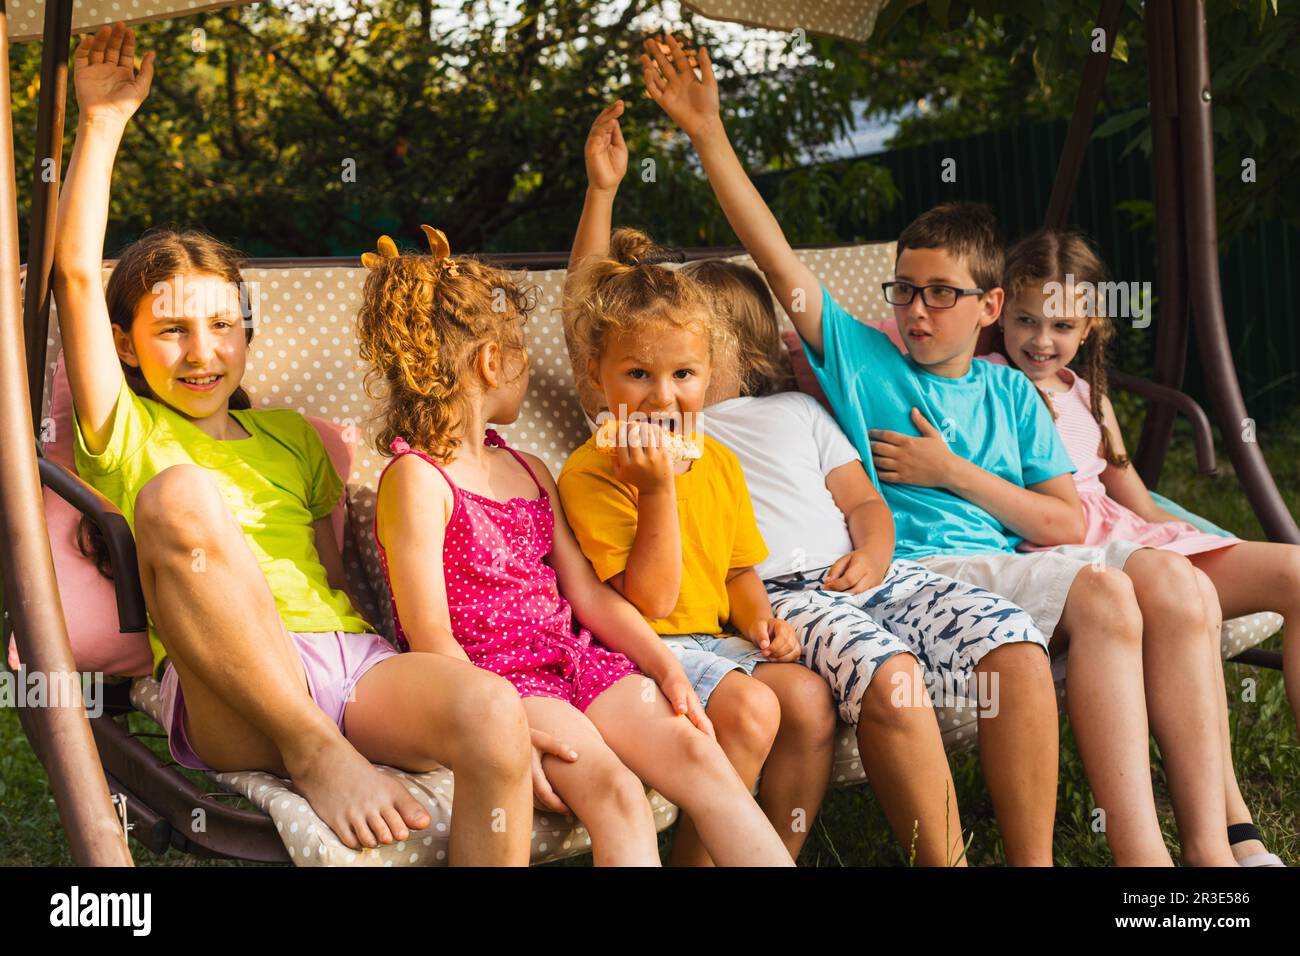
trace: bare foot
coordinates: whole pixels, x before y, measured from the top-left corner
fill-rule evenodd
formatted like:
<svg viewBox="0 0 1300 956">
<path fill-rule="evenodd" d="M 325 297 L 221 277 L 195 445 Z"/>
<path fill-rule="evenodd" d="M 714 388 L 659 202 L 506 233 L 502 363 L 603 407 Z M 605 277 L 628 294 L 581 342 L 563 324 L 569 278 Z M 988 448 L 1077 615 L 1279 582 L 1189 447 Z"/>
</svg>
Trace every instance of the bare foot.
<svg viewBox="0 0 1300 956">
<path fill-rule="evenodd" d="M 286 754 L 285 764 L 296 791 L 306 798 L 316 813 L 334 832 L 344 845 L 352 849 L 371 848 L 404 840 L 410 836 L 408 828 L 423 829 L 431 823 L 431 817 L 398 781 L 378 770 L 360 754 L 340 735 L 336 739 L 291 762 Z"/>
</svg>

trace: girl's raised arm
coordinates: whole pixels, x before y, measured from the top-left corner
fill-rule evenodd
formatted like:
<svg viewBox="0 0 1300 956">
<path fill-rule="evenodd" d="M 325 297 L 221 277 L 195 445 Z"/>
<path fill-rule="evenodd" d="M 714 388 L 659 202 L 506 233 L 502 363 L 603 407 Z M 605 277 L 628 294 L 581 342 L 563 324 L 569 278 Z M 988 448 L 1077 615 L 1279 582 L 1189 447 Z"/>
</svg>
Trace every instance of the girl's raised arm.
<svg viewBox="0 0 1300 956">
<path fill-rule="evenodd" d="M 584 158 L 588 181 L 588 188 L 572 248 L 565 279 L 565 298 L 570 294 L 570 282 L 578 263 L 586 257 L 608 255 L 612 221 L 612 211 L 617 190 L 627 170 L 628 152 L 618 121 L 625 105 L 621 99 L 603 109 L 592 124 L 584 149 Z M 566 309 L 562 314 L 566 344 L 584 412 L 594 420 L 602 406 L 602 396 L 589 382 L 573 337 L 571 315 Z"/>
<path fill-rule="evenodd" d="M 588 181 L 586 198 L 569 260 L 570 271 L 583 257 L 608 254 L 612 224 L 612 209 L 617 190 L 626 173 L 628 161 L 628 151 L 618 120 L 625 107 L 621 99 L 603 109 L 592 125 L 583 151 Z"/>
<path fill-rule="evenodd" d="M 146 53 L 137 74 L 134 61 L 135 33 L 119 23 L 84 38 L 75 52 L 74 81 L 80 114 L 76 138 L 60 200 L 56 230 L 53 284 L 66 364 L 75 409 L 87 450 L 93 454 L 102 453 L 123 375 L 116 350 L 100 278 L 113 163 L 127 122 L 147 96 L 153 75 L 154 53 Z"/>
</svg>

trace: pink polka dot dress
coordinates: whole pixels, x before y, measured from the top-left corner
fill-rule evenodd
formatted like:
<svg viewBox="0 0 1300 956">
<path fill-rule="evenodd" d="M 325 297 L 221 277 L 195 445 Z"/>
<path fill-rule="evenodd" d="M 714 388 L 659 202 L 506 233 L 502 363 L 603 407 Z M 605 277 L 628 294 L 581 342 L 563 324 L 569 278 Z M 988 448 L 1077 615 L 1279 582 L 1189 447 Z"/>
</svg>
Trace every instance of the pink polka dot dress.
<svg viewBox="0 0 1300 956">
<path fill-rule="evenodd" d="M 575 623 L 569 603 L 560 595 L 554 570 L 544 560 L 553 548 L 554 517 L 549 496 L 527 463 L 490 428 L 484 444 L 505 449 L 523 466 L 538 487 L 538 498 L 516 497 L 503 502 L 459 488 L 437 462 L 399 438 L 390 444 L 395 456 L 386 468 L 405 454 L 414 454 L 438 469 L 454 493 L 454 506 L 446 527 L 443 554 L 446 590 L 453 634 L 474 664 L 504 677 L 512 683 L 523 697 L 540 696 L 566 700 L 582 711 L 605 690 L 624 677 L 640 673 L 633 661 L 599 643 L 588 630 Z M 398 646 L 405 651 L 409 647 L 389 588 Z M 386 553 L 375 527 L 375 540 L 386 581 L 390 578 Z"/>
</svg>

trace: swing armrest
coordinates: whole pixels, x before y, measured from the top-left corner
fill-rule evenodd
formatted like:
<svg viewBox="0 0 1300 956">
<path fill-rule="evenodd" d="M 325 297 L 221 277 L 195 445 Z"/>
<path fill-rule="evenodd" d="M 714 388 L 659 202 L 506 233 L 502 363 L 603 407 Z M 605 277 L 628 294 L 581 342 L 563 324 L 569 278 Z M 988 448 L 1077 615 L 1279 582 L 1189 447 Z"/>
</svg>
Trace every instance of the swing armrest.
<svg viewBox="0 0 1300 956">
<path fill-rule="evenodd" d="M 1141 377 L 1110 369 L 1108 377 L 1111 384 L 1147 400 L 1167 405 L 1179 412 L 1187 419 L 1192 428 L 1198 470 L 1204 474 L 1213 474 L 1218 470 L 1212 430 L 1204 409 L 1193 399 L 1185 393 Z"/>
<path fill-rule="evenodd" d="M 69 470 L 39 454 L 38 465 L 41 483 L 94 522 L 106 540 L 112 569 L 120 631 L 127 633 L 147 630 L 146 609 L 140 581 L 135 542 L 130 527 L 118 508 L 105 496 Z"/>
</svg>

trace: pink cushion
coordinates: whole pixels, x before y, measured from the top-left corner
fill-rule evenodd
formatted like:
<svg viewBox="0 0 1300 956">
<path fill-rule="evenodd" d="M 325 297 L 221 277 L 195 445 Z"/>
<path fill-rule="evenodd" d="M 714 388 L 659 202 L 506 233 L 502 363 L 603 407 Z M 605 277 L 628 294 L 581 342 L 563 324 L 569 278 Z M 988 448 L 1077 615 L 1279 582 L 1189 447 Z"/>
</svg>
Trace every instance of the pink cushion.
<svg viewBox="0 0 1300 956">
<path fill-rule="evenodd" d="M 100 575 L 93 562 L 81 554 L 76 541 L 81 514 L 48 489 L 43 489 L 44 506 L 55 572 L 76 667 L 83 671 L 95 671 L 124 676 L 149 675 L 152 664 L 152 652 L 145 632 L 119 633 L 115 594 L 112 582 Z M 44 452 L 50 460 L 75 472 L 72 403 L 63 360 L 60 352 L 51 388 L 50 410 Z M 307 420 L 317 429 L 335 468 L 346 484 L 355 460 L 355 431 L 310 415 Z M 330 521 L 341 553 L 346 523 L 346 494 L 342 494 Z M 8 650 L 8 664 L 15 669 L 21 666 L 12 636 Z"/>
<path fill-rule="evenodd" d="M 798 390 L 815 398 L 829 411 L 833 411 L 817 379 L 797 332 L 791 330 L 783 333 L 783 340 L 789 352 Z M 896 320 L 891 317 L 880 321 L 868 321 L 863 323 L 885 333 L 900 352 L 906 352 L 905 345 L 898 330 Z"/>
</svg>

